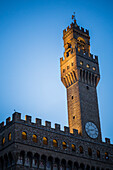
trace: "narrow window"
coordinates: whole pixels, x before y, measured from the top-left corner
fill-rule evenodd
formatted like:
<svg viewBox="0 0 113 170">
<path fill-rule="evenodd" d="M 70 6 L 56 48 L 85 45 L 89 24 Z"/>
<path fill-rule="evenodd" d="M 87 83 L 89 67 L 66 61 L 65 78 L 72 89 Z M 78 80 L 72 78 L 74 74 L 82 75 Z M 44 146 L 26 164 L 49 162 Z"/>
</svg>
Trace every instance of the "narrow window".
<svg viewBox="0 0 113 170">
<path fill-rule="evenodd" d="M 83 65 L 83 61 L 80 61 L 80 65 Z"/>
<path fill-rule="evenodd" d="M 73 116 L 73 119 L 75 119 L 75 116 Z"/>
<path fill-rule="evenodd" d="M 58 143 L 57 140 L 53 139 L 53 145 L 54 147 L 58 147 Z"/>
<path fill-rule="evenodd" d="M 72 67 L 74 64 L 75 63 L 71 63 Z"/>
<path fill-rule="evenodd" d="M 3 146 L 5 143 L 5 137 L 3 137 L 2 142 Z"/>
<path fill-rule="evenodd" d="M 67 146 L 66 142 L 62 142 L 63 149 L 65 150 L 67 147 Z"/>
<path fill-rule="evenodd" d="M 80 153 L 82 154 L 83 152 L 83 147 L 81 145 L 79 148 Z"/>
<path fill-rule="evenodd" d="M 32 138 L 33 142 L 37 143 L 37 136 L 34 134 Z"/>
<path fill-rule="evenodd" d="M 48 139 L 45 137 L 43 137 L 43 144 L 46 145 L 48 144 Z"/>
<path fill-rule="evenodd" d="M 88 148 L 88 155 L 91 156 L 92 156 L 92 152 L 91 148 Z"/>
<path fill-rule="evenodd" d="M 96 69 L 94 66 L 93 68 L 94 72 Z"/>
<path fill-rule="evenodd" d="M 67 66 L 67 71 L 69 68 L 69 66 Z"/>
<path fill-rule="evenodd" d="M 72 98 L 73 100 L 73 95 Z"/>
<path fill-rule="evenodd" d="M 109 153 L 105 152 L 105 159 L 108 160 L 109 158 L 108 154 Z"/>
<path fill-rule="evenodd" d="M 11 141 L 11 133 L 9 133 L 8 138 L 9 141 Z"/>
<path fill-rule="evenodd" d="M 97 158 L 100 158 L 100 152 L 101 151 L 97 150 Z"/>
<path fill-rule="evenodd" d="M 27 133 L 26 132 L 22 132 L 22 139 L 25 140 L 27 139 Z"/>
<path fill-rule="evenodd" d="M 63 69 L 63 74 L 65 71 L 65 69 Z"/>
<path fill-rule="evenodd" d="M 73 143 L 72 145 L 72 151 L 75 151 L 76 149 L 75 145 Z"/>
<path fill-rule="evenodd" d="M 90 68 L 89 64 L 87 64 L 86 67 L 89 68 Z"/>
</svg>

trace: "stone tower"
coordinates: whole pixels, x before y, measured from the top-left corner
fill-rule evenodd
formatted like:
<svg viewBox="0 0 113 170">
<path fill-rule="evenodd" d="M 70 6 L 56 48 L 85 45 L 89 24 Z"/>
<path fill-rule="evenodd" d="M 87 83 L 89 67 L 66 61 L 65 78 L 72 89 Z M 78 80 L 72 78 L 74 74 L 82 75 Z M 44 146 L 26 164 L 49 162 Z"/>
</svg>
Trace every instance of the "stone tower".
<svg viewBox="0 0 113 170">
<path fill-rule="evenodd" d="M 64 55 L 64 59 L 63 56 L 60 60 L 61 74 L 61 80 L 66 88 L 67 89 L 67 93 L 68 115 L 68 120 L 71 134 L 72 132 L 73 134 L 73 129 L 77 129 L 79 134 L 80 134 L 85 138 L 92 140 L 101 141 L 101 135 L 100 122 L 98 106 L 97 95 L 96 87 L 97 87 L 100 77 L 99 69 L 98 58 L 97 56 L 94 57 L 90 52 L 90 40 L 89 31 L 81 27 L 81 29 L 77 24 L 75 19 L 74 22 L 63 31 L 64 48 L 65 50 Z"/>
</svg>

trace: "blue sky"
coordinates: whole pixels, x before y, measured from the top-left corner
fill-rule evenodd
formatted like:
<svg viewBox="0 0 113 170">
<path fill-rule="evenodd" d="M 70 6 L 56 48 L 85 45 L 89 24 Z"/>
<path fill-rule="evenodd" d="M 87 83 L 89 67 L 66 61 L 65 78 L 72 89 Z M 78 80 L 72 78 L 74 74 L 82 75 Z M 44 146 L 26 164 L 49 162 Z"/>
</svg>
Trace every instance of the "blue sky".
<svg viewBox="0 0 113 170">
<path fill-rule="evenodd" d="M 63 130 L 63 125 L 68 125 L 66 90 L 60 80 L 60 57 L 62 57 L 64 53 L 62 35 L 63 37 L 63 31 L 72 21 L 71 16 L 75 10 L 76 14 L 77 24 L 89 30 L 91 41 L 91 53 L 99 56 L 100 71 L 101 79 L 97 89 L 98 93 L 99 107 L 103 141 L 105 137 L 110 137 L 113 142 L 113 114 L 112 110 L 113 100 L 113 94 L 112 90 L 113 84 L 113 50 L 113 0 L 103 1 L 98 0 L 93 1 L 61 0 L 12 0 L 6 0 L 4 1 L 0 1 L 0 122 L 11 116 L 15 109 L 17 111 L 22 113 L 22 118 L 24 118 L 26 114 L 31 115 L 34 122 L 36 117 L 40 117 L 43 121 L 48 120 L 52 122 L 52 126 L 56 123 L 60 123 Z"/>
</svg>

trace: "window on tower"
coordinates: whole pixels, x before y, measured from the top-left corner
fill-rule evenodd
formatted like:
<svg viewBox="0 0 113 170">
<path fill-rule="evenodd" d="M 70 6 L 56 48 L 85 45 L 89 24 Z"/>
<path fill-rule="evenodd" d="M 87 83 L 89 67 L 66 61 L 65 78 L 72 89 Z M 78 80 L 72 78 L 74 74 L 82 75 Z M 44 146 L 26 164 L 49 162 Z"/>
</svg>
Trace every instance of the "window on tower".
<svg viewBox="0 0 113 170">
<path fill-rule="evenodd" d="M 66 142 L 62 142 L 63 149 L 65 150 L 67 147 L 67 146 Z"/>
<path fill-rule="evenodd" d="M 100 152 L 101 151 L 97 150 L 97 158 L 100 158 Z"/>
<path fill-rule="evenodd" d="M 83 147 L 81 146 L 79 146 L 79 150 L 82 155 L 83 152 Z"/>
</svg>

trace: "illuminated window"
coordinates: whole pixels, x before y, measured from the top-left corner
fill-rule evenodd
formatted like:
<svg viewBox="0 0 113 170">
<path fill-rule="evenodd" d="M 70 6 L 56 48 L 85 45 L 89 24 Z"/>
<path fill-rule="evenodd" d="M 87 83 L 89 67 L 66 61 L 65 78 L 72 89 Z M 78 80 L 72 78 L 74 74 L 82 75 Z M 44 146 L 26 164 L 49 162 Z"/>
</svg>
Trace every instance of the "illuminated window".
<svg viewBox="0 0 113 170">
<path fill-rule="evenodd" d="M 69 52 L 67 52 L 67 58 L 69 56 Z"/>
<path fill-rule="evenodd" d="M 73 143 L 72 145 L 72 151 L 75 151 L 76 149 L 75 145 Z"/>
<path fill-rule="evenodd" d="M 97 158 L 100 158 L 100 152 L 101 151 L 97 150 Z"/>
<path fill-rule="evenodd" d="M 81 145 L 79 148 L 80 153 L 82 154 L 83 152 L 83 147 Z"/>
<path fill-rule="evenodd" d="M 33 142 L 37 143 L 37 136 L 34 134 L 32 138 Z"/>
<path fill-rule="evenodd" d="M 109 158 L 108 154 L 109 153 L 105 152 L 105 159 L 108 160 Z"/>
<path fill-rule="evenodd" d="M 91 156 L 92 156 L 92 152 L 91 148 L 88 148 L 88 155 Z"/>
<path fill-rule="evenodd" d="M 83 61 L 80 61 L 80 65 L 83 65 Z"/>
<path fill-rule="evenodd" d="M 90 67 L 88 63 L 86 66 L 88 69 Z"/>
<path fill-rule="evenodd" d="M 75 63 L 71 63 L 72 67 L 74 64 Z"/>
<path fill-rule="evenodd" d="M 58 147 L 58 143 L 57 140 L 53 139 L 53 145 L 54 147 Z"/>
<path fill-rule="evenodd" d="M 65 69 L 63 69 L 63 74 L 65 71 Z"/>
<path fill-rule="evenodd" d="M 22 139 L 25 140 L 27 139 L 27 133 L 26 132 L 22 132 Z"/>
<path fill-rule="evenodd" d="M 5 137 L 3 137 L 2 142 L 3 146 L 5 142 Z"/>
<path fill-rule="evenodd" d="M 9 133 L 8 138 L 9 141 L 11 141 L 11 133 Z"/>
<path fill-rule="evenodd" d="M 67 71 L 69 68 L 69 66 L 67 66 Z"/>
<path fill-rule="evenodd" d="M 43 137 L 43 144 L 46 145 L 48 144 L 48 139 L 45 137 Z"/>
<path fill-rule="evenodd" d="M 62 142 L 63 149 L 66 149 L 67 147 L 67 146 L 66 142 Z"/>
<path fill-rule="evenodd" d="M 93 68 L 94 72 L 96 69 L 94 66 Z"/>
</svg>

